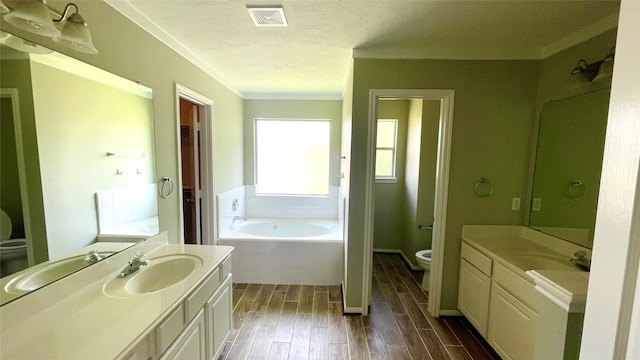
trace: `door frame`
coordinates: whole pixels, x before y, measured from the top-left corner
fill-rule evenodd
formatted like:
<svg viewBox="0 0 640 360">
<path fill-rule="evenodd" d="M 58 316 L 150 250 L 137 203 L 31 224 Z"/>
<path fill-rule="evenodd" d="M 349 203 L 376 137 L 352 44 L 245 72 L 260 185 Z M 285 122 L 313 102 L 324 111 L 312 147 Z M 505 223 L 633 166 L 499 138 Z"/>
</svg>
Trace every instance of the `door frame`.
<svg viewBox="0 0 640 360">
<path fill-rule="evenodd" d="M 214 149 L 213 145 L 214 135 L 214 101 L 178 83 L 175 83 L 176 125 L 176 157 L 178 168 L 177 189 L 182 189 L 182 164 L 180 142 L 180 98 L 185 99 L 197 105 L 200 119 L 201 127 L 200 132 L 205 135 L 201 138 L 201 153 L 199 154 L 201 167 L 200 172 L 202 184 L 201 196 L 202 204 L 202 208 L 200 212 L 200 219 L 196 220 L 201 222 L 202 245 L 214 245 L 216 242 L 215 234 L 217 233 L 217 217 L 214 199 L 215 192 L 214 171 Z M 184 243 L 184 216 L 182 192 L 178 190 L 179 224 L 179 229 L 180 243 Z"/>
<path fill-rule="evenodd" d="M 362 298 L 366 303 L 363 307 L 363 315 L 368 314 L 368 306 L 371 302 L 372 260 L 373 244 L 375 165 L 375 154 L 376 146 L 378 101 L 382 98 L 437 100 L 441 102 L 440 108 L 436 170 L 436 185 L 434 206 L 436 214 L 433 227 L 431 276 L 429 290 L 428 312 L 435 317 L 440 316 L 440 309 L 444 254 L 450 159 L 453 123 L 454 97 L 455 91 L 451 89 L 369 89 L 368 138 L 365 195 L 364 249 L 365 253 L 363 264 L 363 289 Z"/>
<path fill-rule="evenodd" d="M 12 103 L 13 123 L 17 158 L 18 174 L 22 207 L 24 228 L 27 247 L 27 254 L 28 266 L 35 266 L 35 258 L 31 228 L 31 218 L 29 208 L 29 195 L 26 171 L 26 164 L 24 150 L 24 144 L 22 132 L 22 123 L 20 109 L 19 93 L 17 88 L 0 88 L 0 98 L 10 98 Z"/>
</svg>

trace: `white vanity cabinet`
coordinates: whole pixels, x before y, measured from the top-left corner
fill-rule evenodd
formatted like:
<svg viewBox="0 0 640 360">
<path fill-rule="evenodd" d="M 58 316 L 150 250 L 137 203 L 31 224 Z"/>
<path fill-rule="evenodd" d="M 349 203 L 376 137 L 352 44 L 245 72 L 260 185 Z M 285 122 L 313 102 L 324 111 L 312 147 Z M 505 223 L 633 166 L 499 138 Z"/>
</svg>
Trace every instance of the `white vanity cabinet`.
<svg viewBox="0 0 640 360">
<path fill-rule="evenodd" d="M 458 306 L 460 310 L 474 326 L 482 336 L 486 337 L 487 333 L 487 323 L 489 311 L 489 303 L 491 287 L 491 278 L 492 260 L 463 242 L 461 252 L 460 275 L 459 283 Z"/>
<path fill-rule="evenodd" d="M 503 359 L 525 360 L 534 358 L 534 347 L 536 335 L 537 304 L 539 296 L 532 283 L 508 269 L 504 266 L 463 241 L 461 251 L 461 258 L 458 303 L 458 308 Z"/>
<path fill-rule="evenodd" d="M 518 359 L 526 360 L 534 358 L 534 354 L 536 334 L 537 306 L 539 295 L 532 284 L 499 264 L 495 264 L 492 284 L 487 339 L 489 343 L 503 359 Z"/>
<path fill-rule="evenodd" d="M 232 285 L 231 260 L 230 255 L 183 300 L 147 334 L 119 358 L 125 360 L 214 360 L 220 353 L 232 329 Z"/>
</svg>

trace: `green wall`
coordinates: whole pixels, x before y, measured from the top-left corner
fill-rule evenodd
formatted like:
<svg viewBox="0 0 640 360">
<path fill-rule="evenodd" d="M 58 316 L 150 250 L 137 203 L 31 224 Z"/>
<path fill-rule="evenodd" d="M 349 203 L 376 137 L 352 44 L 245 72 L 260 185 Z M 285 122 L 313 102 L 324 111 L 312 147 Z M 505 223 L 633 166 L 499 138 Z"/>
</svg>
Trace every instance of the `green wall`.
<svg viewBox="0 0 640 360">
<path fill-rule="evenodd" d="M 442 309 L 453 310 L 457 308 L 457 292 L 461 229 L 463 224 L 524 224 L 523 211 L 511 211 L 511 197 L 526 197 L 532 129 L 535 111 L 539 61 L 482 61 L 354 59 L 354 77 L 351 148 L 351 168 L 349 210 L 349 242 L 347 248 L 349 263 L 347 268 L 346 307 L 359 307 L 362 303 L 362 263 L 364 255 L 364 229 L 367 137 L 369 89 L 455 89 L 455 99 L 446 234 L 444 254 L 444 276 L 441 304 Z M 480 198 L 473 194 L 474 184 L 480 176 L 490 179 L 496 189 L 492 197 Z"/>
<path fill-rule="evenodd" d="M 0 208 L 10 217 L 12 224 L 12 229 L 11 238 L 25 238 L 23 218 L 22 200 L 20 191 L 14 191 L 20 189 L 20 185 L 14 123 L 12 99 L 9 97 L 2 97 L 0 100 L 0 152 L 2 160 L 0 163 Z"/>
<path fill-rule="evenodd" d="M 157 160 L 156 181 L 165 176 L 178 180 L 178 151 L 176 117 L 175 83 L 179 83 L 213 100 L 214 122 L 214 140 L 215 166 L 214 171 L 215 193 L 221 193 L 243 185 L 243 139 L 242 98 L 121 14 L 102 1 L 83 1 L 80 6 L 83 17 L 89 24 L 94 42 L 100 53 L 96 56 L 78 53 L 61 46 L 51 40 L 16 29 L 5 22 L 0 23 L 0 28 L 51 48 L 60 52 L 131 80 L 137 81 L 152 89 L 154 94 L 154 108 L 156 156 Z M 181 205 L 175 194 L 169 198 L 159 200 L 159 217 L 161 230 L 168 230 L 170 241 L 177 242 L 180 237 L 179 228 L 179 213 Z M 57 9 L 63 9 L 66 2 L 48 0 L 47 4 Z"/>
<path fill-rule="evenodd" d="M 407 135 L 409 108 L 410 102 L 406 100 L 379 100 L 378 105 L 378 119 L 398 119 L 396 163 L 396 175 L 397 181 L 393 182 L 387 181 L 376 181 L 374 188 L 375 205 L 374 212 L 373 249 L 399 249 L 404 239 L 404 232 L 402 228 L 404 213 L 404 188 Z"/>
<path fill-rule="evenodd" d="M 142 157 L 105 157 L 106 152 L 133 153 L 153 153 L 153 100 L 91 79 L 54 68 L 32 60 L 31 67 L 33 96 L 36 124 L 43 197 L 46 217 L 47 241 L 50 259 L 59 258 L 94 242 L 98 233 L 98 223 L 95 198 L 96 191 L 109 190 L 140 185 L 146 185 L 154 182 L 154 156 Z M 52 84 L 58 84 L 60 91 L 51 92 Z M 122 170 L 123 175 L 116 175 L 116 169 Z M 140 170 L 142 174 L 136 174 L 136 170 Z"/>
</svg>

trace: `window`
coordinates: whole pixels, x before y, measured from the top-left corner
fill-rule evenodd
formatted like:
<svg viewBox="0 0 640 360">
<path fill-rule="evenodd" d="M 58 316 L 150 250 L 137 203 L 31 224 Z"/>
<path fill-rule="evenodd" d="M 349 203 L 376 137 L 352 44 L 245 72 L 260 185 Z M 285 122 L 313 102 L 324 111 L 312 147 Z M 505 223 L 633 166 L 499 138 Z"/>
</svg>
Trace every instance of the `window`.
<svg viewBox="0 0 640 360">
<path fill-rule="evenodd" d="M 255 119 L 256 187 L 258 194 L 311 195 L 329 195 L 330 120 L 291 120 Z"/>
<path fill-rule="evenodd" d="M 378 119 L 377 128 L 376 153 L 376 160 L 375 175 L 377 180 L 395 180 L 396 147 L 397 131 L 397 120 L 393 119 Z"/>
</svg>

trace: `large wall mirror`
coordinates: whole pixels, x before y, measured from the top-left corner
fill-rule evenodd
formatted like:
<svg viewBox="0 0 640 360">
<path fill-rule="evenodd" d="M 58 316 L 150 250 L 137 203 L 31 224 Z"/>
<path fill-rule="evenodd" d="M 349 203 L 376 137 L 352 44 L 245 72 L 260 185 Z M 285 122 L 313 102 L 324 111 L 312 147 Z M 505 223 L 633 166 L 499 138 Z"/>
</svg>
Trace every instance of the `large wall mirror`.
<svg viewBox="0 0 640 360">
<path fill-rule="evenodd" d="M 535 229 L 592 249 L 592 247 L 603 156 L 610 90 L 606 89 L 543 104 L 541 112 L 529 226 Z"/>
<path fill-rule="evenodd" d="M 124 249 L 158 232 L 157 203 L 157 186 L 155 182 L 155 172 L 152 91 L 148 88 L 6 33 L 0 33 L 1 89 L 1 155 L 0 214 L 2 218 L 0 300 L 4 304 Z"/>
</svg>

